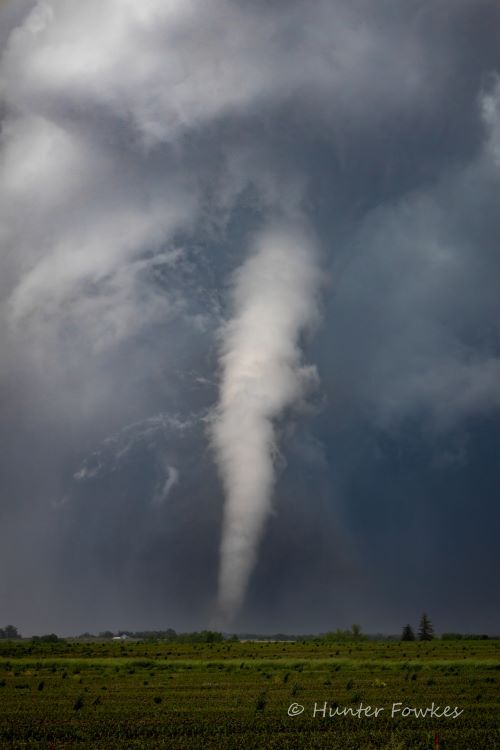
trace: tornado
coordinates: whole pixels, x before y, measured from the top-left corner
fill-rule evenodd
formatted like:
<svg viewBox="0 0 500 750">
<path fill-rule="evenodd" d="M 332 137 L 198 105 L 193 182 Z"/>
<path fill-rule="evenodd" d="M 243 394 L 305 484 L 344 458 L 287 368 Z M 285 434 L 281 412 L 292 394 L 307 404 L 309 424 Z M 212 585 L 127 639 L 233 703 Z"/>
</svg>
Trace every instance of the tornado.
<svg viewBox="0 0 500 750">
<path fill-rule="evenodd" d="M 233 315 L 221 330 L 220 367 L 220 395 L 211 431 L 215 455 L 225 494 L 217 601 L 217 622 L 229 624 L 241 608 L 250 577 L 256 564 L 259 544 L 271 511 L 277 452 L 277 423 L 291 407 L 300 403 L 317 380 L 316 367 L 303 365 L 300 343 L 301 336 L 318 318 L 317 298 L 319 283 L 318 252 L 310 234 L 301 226 L 272 225 L 260 233 L 249 256 L 234 276 L 231 299 Z"/>
</svg>

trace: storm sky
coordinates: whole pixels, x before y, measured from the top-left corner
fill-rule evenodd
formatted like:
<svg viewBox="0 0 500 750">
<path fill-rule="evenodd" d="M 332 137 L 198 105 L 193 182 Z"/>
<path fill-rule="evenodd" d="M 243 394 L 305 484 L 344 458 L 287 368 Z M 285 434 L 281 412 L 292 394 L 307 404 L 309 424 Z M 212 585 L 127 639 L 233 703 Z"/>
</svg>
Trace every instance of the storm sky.
<svg viewBox="0 0 500 750">
<path fill-rule="evenodd" d="M 255 0 L 8 0 L 0 5 L 0 437 L 0 627 L 12 621 L 24 634 L 54 631 L 63 634 L 110 629 L 199 629 L 215 624 L 237 631 L 320 632 L 359 623 L 366 632 L 396 632 L 427 610 L 437 631 L 498 632 L 500 391 L 500 7 L 495 0 Z"/>
</svg>

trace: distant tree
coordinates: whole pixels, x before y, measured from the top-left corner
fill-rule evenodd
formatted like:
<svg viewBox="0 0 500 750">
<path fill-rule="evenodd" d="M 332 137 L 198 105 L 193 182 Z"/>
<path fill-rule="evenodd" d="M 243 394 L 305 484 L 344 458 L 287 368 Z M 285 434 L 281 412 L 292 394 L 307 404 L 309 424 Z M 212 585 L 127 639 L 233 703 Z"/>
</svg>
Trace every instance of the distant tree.
<svg viewBox="0 0 500 750">
<path fill-rule="evenodd" d="M 434 637 L 434 630 L 431 622 L 429 618 L 425 612 L 422 615 L 419 626 L 418 635 L 419 640 L 424 641 L 431 641 Z"/>
<path fill-rule="evenodd" d="M 330 641 L 339 642 L 347 641 L 352 639 L 352 635 L 351 631 L 337 628 L 335 631 L 330 631 L 324 635 L 324 639 Z"/>
<path fill-rule="evenodd" d="M 39 636 L 34 635 L 32 638 L 32 642 L 45 643 L 54 643 L 63 642 L 64 640 L 63 638 L 59 638 L 56 634 L 52 633 Z"/>
<path fill-rule="evenodd" d="M 7 625 L 6 627 L 0 630 L 0 638 L 7 639 L 17 639 L 22 638 L 17 629 L 17 628 L 12 625 Z"/>
<path fill-rule="evenodd" d="M 464 638 L 468 640 L 486 640 L 490 637 L 486 634 L 466 634 L 468 635 L 464 635 Z"/>
<path fill-rule="evenodd" d="M 401 639 L 403 641 L 415 641 L 416 639 L 415 634 L 410 624 L 407 624 L 403 629 Z"/>
<path fill-rule="evenodd" d="M 351 629 L 352 635 L 355 640 L 359 639 L 361 635 L 361 626 L 358 624 L 352 624 Z"/>
<path fill-rule="evenodd" d="M 222 642 L 224 639 L 222 633 L 216 631 L 204 630 L 197 634 L 192 634 L 196 637 L 192 640 L 197 640 L 201 642 L 208 643 L 215 643 Z"/>
<path fill-rule="evenodd" d="M 113 638 L 114 633 L 108 630 L 106 631 L 104 631 L 100 632 L 98 637 L 101 639 L 109 639 Z"/>
</svg>

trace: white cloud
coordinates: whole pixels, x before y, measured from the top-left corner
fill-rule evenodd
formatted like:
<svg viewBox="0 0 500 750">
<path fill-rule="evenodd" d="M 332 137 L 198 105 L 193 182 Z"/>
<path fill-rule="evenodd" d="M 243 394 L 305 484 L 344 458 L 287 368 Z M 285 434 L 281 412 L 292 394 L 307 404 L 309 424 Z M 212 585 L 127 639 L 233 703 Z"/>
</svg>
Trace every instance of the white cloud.
<svg viewBox="0 0 500 750">
<path fill-rule="evenodd" d="M 176 467 L 166 464 L 165 467 L 165 476 L 163 482 L 160 482 L 157 487 L 153 499 L 153 504 L 160 505 L 164 503 L 172 490 L 179 482 L 180 473 Z"/>
<path fill-rule="evenodd" d="M 492 78 L 489 90 L 482 95 L 480 100 L 483 118 L 490 134 L 488 144 L 494 160 L 499 167 L 500 165 L 500 74 L 495 74 Z"/>
</svg>

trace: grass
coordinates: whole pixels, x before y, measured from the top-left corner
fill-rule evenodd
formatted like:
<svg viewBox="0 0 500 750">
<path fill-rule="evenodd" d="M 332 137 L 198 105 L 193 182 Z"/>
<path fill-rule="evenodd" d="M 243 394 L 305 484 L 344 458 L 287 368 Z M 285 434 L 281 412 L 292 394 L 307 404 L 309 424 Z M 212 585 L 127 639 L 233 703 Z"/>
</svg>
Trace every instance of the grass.
<svg viewBox="0 0 500 750">
<path fill-rule="evenodd" d="M 500 705 L 500 641 L 442 642 L 436 640 L 430 643 L 229 643 L 215 644 L 129 643 L 125 644 L 72 642 L 54 644 L 0 643 L 0 747 L 53 750 L 76 748 L 99 750 L 146 748 L 175 748 L 179 750 L 285 749 L 374 750 L 426 750 L 434 747 L 434 736 L 437 731 L 443 750 L 488 750 L 500 747 L 497 716 Z M 464 711 L 458 719 L 415 718 L 390 715 L 393 702 L 422 708 L 433 704 L 457 706 Z M 356 708 L 361 703 L 385 708 L 377 718 L 345 716 L 313 717 L 314 702 L 323 705 Z M 305 707 L 296 717 L 287 715 L 292 702 Z"/>
</svg>

